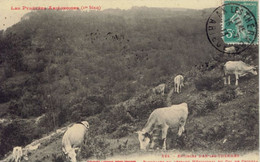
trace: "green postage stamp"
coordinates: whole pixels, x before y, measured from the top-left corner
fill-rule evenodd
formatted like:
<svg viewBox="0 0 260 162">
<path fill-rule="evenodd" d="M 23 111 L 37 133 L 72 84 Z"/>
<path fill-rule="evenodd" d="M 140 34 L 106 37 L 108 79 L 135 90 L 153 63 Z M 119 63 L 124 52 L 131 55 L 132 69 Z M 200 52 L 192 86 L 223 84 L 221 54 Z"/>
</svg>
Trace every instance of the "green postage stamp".
<svg viewBox="0 0 260 162">
<path fill-rule="evenodd" d="M 223 9 L 222 14 L 223 14 L 222 19 L 222 26 L 223 38 L 222 36 L 223 41 L 227 44 L 258 44 L 258 26 L 257 28 L 258 22 L 258 1 L 232 1 L 228 0 L 230 1 L 224 1 Z"/>
</svg>

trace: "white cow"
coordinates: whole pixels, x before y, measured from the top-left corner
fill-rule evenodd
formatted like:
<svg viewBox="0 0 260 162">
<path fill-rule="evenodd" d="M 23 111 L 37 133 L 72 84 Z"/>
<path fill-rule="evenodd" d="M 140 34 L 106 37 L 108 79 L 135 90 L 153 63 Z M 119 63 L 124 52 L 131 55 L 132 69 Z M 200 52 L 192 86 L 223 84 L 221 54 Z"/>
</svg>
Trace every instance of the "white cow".
<svg viewBox="0 0 260 162">
<path fill-rule="evenodd" d="M 89 129 L 89 125 L 87 121 L 81 121 L 83 122 L 73 124 L 72 126 L 68 128 L 64 135 L 62 139 L 62 150 L 65 154 L 68 159 L 72 162 L 76 162 L 76 150 L 79 150 L 79 153 L 81 147 L 84 142 L 87 131 Z"/>
<path fill-rule="evenodd" d="M 12 157 L 13 161 L 18 162 L 20 162 L 22 158 L 23 154 L 22 152 L 22 148 L 23 147 L 17 146 L 13 148 L 12 156 L 14 157 Z"/>
<path fill-rule="evenodd" d="M 233 46 L 229 46 L 231 47 L 226 47 L 224 51 L 226 53 L 235 53 L 236 52 L 236 48 Z"/>
<path fill-rule="evenodd" d="M 169 107 L 160 108 L 156 109 L 151 113 L 147 122 L 145 126 L 142 130 L 143 131 L 137 131 L 140 144 L 140 149 L 143 150 L 147 149 L 147 147 L 150 142 L 151 137 L 154 130 L 154 128 L 160 128 L 162 132 L 162 134 L 163 144 L 162 149 L 166 150 L 166 139 L 168 128 L 172 128 L 177 127 L 178 129 L 178 136 L 180 136 L 184 132 L 184 128 L 188 114 L 188 108 L 187 103 L 182 103 L 177 105 L 173 105 Z M 150 148 L 154 148 L 154 141 L 151 142 Z"/>
<path fill-rule="evenodd" d="M 241 61 L 228 61 L 224 66 L 224 82 L 225 86 L 227 84 L 226 81 L 226 76 L 228 76 L 228 83 L 230 86 L 230 75 L 233 74 L 235 75 L 236 79 L 235 85 L 237 86 L 238 85 L 238 81 L 239 77 L 243 76 L 249 73 L 252 73 L 253 75 L 257 75 L 256 66 L 252 66 L 248 65 L 245 63 Z"/>
<path fill-rule="evenodd" d="M 39 148 L 41 144 L 42 143 L 37 143 L 39 144 L 33 144 L 27 145 L 24 149 L 23 156 L 26 158 L 28 158 L 28 154 L 33 152 Z"/>
<path fill-rule="evenodd" d="M 175 92 L 180 93 L 181 92 L 181 88 L 184 87 L 183 80 L 184 82 L 184 77 L 181 75 L 177 75 L 174 79 L 174 86 Z"/>
<path fill-rule="evenodd" d="M 161 94 L 164 95 L 165 91 L 166 84 L 161 84 L 156 87 L 152 89 L 153 93 L 157 94 Z"/>
</svg>

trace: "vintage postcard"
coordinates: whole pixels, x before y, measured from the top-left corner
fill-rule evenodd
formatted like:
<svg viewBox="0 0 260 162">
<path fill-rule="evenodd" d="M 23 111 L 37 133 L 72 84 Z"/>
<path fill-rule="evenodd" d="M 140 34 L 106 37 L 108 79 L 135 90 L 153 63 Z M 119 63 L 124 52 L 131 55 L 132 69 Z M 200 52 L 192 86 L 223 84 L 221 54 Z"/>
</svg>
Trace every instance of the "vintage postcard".
<svg viewBox="0 0 260 162">
<path fill-rule="evenodd" d="M 259 162 L 259 14 L 259 0 L 254 0 L 0 0 L 0 161 L 9 162 L 156 162 Z"/>
</svg>

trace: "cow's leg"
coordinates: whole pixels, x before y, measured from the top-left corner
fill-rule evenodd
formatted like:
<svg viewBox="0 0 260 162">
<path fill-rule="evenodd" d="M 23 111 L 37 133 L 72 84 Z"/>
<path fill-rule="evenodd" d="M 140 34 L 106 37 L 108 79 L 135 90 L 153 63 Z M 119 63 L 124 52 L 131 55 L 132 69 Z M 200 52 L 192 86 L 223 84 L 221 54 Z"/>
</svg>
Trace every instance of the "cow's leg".
<svg viewBox="0 0 260 162">
<path fill-rule="evenodd" d="M 230 75 L 228 75 L 228 85 L 230 85 Z"/>
<path fill-rule="evenodd" d="M 154 143 L 155 139 L 153 138 L 152 137 L 152 141 L 150 145 L 150 149 L 154 149 L 155 141 Z"/>
<path fill-rule="evenodd" d="M 223 77 L 224 83 L 224 85 L 228 84 L 226 82 L 226 76 Z"/>
<path fill-rule="evenodd" d="M 79 160 L 81 160 L 81 147 L 77 147 L 79 148 L 75 148 L 75 151 L 77 151 L 76 154 Z M 82 146 L 82 145 L 81 144 L 81 146 Z"/>
<path fill-rule="evenodd" d="M 185 129 L 184 130 L 184 126 L 180 126 L 178 132 L 178 136 L 181 136 Z"/>
<path fill-rule="evenodd" d="M 174 82 L 174 92 L 176 92 L 176 84 Z"/>
<path fill-rule="evenodd" d="M 238 74 L 235 74 L 236 80 L 235 85 L 238 86 L 238 78 L 239 80 Z"/>
<path fill-rule="evenodd" d="M 164 140 L 163 143 L 162 149 L 165 150 L 166 150 L 166 141 L 167 133 L 169 126 L 168 125 L 164 125 L 162 128 L 162 139 Z"/>
</svg>

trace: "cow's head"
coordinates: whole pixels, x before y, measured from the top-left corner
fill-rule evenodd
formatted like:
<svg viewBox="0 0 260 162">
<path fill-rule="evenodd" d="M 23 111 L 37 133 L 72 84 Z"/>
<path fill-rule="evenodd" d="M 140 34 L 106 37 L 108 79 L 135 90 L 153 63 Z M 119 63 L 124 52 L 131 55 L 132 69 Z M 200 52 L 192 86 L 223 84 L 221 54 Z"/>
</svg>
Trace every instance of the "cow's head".
<svg viewBox="0 0 260 162">
<path fill-rule="evenodd" d="M 25 161 L 29 160 L 28 155 L 30 155 L 30 151 L 29 153 L 27 147 L 23 152 L 23 154 L 22 159 L 27 160 Z"/>
<path fill-rule="evenodd" d="M 76 158 L 76 154 L 75 149 L 71 148 L 67 153 L 67 158 L 72 162 L 77 162 Z"/>
<path fill-rule="evenodd" d="M 249 72 L 253 74 L 253 75 L 257 75 L 257 66 L 252 66 L 252 67 Z"/>
<path fill-rule="evenodd" d="M 82 121 L 81 123 L 88 129 L 89 129 L 89 123 L 86 121 Z"/>
<path fill-rule="evenodd" d="M 147 133 L 143 131 L 138 131 L 136 132 L 138 135 L 138 139 L 140 143 L 140 149 L 142 150 L 146 150 L 150 142 L 150 137 L 148 136 L 151 136 Z"/>
</svg>

